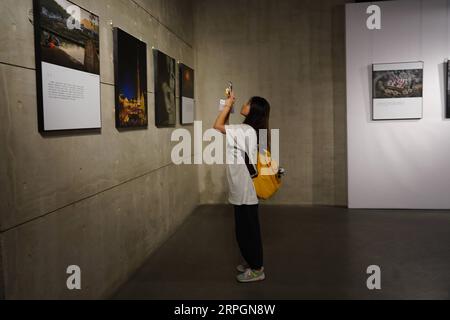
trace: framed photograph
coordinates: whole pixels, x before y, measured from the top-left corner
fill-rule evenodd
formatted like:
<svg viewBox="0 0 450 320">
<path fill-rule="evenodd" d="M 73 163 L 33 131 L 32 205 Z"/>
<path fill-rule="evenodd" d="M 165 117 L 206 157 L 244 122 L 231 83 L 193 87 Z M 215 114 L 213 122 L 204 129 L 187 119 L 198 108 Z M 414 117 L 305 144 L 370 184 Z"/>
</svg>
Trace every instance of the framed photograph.
<svg viewBox="0 0 450 320">
<path fill-rule="evenodd" d="M 39 125 L 39 131 L 44 132 L 67 130 L 90 129 L 101 129 L 100 80 L 99 17 L 94 14 L 67 0 L 34 0 L 35 47 Z"/>
<path fill-rule="evenodd" d="M 448 119 L 450 119 L 450 61 L 447 61 L 446 64 L 446 105 L 446 112 L 445 112 L 447 120 Z"/>
<path fill-rule="evenodd" d="M 120 129 L 133 128 L 146 128 L 148 124 L 147 82 L 147 48 L 146 44 L 118 28 L 114 28 L 114 54 L 115 76 L 115 110 L 116 128 Z"/>
<path fill-rule="evenodd" d="M 194 93 L 194 70 L 183 64 L 179 64 L 180 88 L 180 121 L 182 125 L 188 125 L 194 123 L 195 108 Z"/>
<path fill-rule="evenodd" d="M 157 128 L 170 127 L 174 127 L 176 124 L 176 74 L 176 64 L 174 59 L 157 50 L 154 50 L 155 94 L 155 124 Z"/>
<path fill-rule="evenodd" d="M 373 85 L 373 105 L 372 120 L 394 120 L 421 119 L 423 116 L 423 62 L 409 62 L 407 63 L 374 64 L 372 73 Z"/>
</svg>

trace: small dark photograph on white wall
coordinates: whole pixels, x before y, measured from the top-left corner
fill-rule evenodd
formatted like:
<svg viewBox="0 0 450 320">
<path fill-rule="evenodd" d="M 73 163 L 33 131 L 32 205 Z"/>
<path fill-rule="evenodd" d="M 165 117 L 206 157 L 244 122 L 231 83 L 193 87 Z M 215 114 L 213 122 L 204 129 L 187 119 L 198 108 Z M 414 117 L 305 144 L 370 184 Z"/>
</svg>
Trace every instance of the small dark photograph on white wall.
<svg viewBox="0 0 450 320">
<path fill-rule="evenodd" d="M 447 90 L 446 109 L 446 118 L 449 119 L 450 119 L 450 61 L 447 61 L 446 66 L 446 76 Z"/>
<path fill-rule="evenodd" d="M 423 115 L 423 62 L 410 62 L 406 63 L 374 64 L 372 73 L 373 87 L 373 120 L 391 120 L 414 119 L 421 119 Z"/>
</svg>

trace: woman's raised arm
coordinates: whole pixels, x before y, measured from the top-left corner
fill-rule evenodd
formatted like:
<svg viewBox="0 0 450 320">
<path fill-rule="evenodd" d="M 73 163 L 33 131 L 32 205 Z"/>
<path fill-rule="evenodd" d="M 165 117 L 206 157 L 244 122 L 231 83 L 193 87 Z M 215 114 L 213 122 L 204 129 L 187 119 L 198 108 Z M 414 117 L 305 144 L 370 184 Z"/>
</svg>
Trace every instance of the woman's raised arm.
<svg viewBox="0 0 450 320">
<path fill-rule="evenodd" d="M 224 134 L 226 134 L 225 126 L 228 122 L 230 114 L 235 102 L 235 96 L 233 92 L 231 92 L 231 96 L 227 99 L 224 107 L 217 118 L 213 127 L 215 129 Z"/>
</svg>

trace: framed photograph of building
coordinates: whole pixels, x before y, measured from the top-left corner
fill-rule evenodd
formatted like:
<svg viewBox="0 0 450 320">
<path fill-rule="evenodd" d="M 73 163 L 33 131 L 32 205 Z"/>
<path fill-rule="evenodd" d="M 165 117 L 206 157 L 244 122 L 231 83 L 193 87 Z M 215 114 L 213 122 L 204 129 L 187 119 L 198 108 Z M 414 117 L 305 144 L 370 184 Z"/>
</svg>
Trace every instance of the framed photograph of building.
<svg viewBox="0 0 450 320">
<path fill-rule="evenodd" d="M 99 17 L 94 14 L 67 0 L 34 0 L 35 50 L 36 64 L 39 129 L 42 132 L 85 129 L 101 129 L 100 78 Z"/>
<path fill-rule="evenodd" d="M 421 119 L 423 116 L 423 62 L 410 62 L 406 63 L 374 64 L 372 72 L 373 86 L 373 101 L 372 120 L 394 120 Z"/>
<path fill-rule="evenodd" d="M 116 128 L 120 129 L 133 128 L 144 128 L 148 126 L 147 78 L 147 47 L 145 43 L 118 28 L 114 28 L 114 55 L 115 77 L 115 110 Z"/>
<path fill-rule="evenodd" d="M 155 82 L 154 80 L 155 88 L 155 124 L 157 128 L 170 127 L 174 127 L 176 123 L 176 65 L 175 60 L 158 50 L 154 50 L 154 62 Z"/>
<path fill-rule="evenodd" d="M 182 125 L 194 124 L 195 105 L 194 96 L 194 70 L 187 66 L 183 64 L 179 64 L 180 90 L 180 121 Z"/>
</svg>

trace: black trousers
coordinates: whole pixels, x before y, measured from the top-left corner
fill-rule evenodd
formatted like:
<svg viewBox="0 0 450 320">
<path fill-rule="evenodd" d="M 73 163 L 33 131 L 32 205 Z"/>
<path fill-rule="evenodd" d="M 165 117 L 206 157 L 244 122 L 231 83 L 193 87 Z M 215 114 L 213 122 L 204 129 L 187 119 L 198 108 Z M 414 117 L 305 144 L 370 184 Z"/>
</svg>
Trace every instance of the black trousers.
<svg viewBox="0 0 450 320">
<path fill-rule="evenodd" d="M 263 266 L 263 250 L 259 220 L 258 205 L 242 205 L 240 206 L 234 206 L 235 216 L 235 227 L 237 240 L 242 256 L 249 265 L 252 270 L 260 270 Z"/>
</svg>

